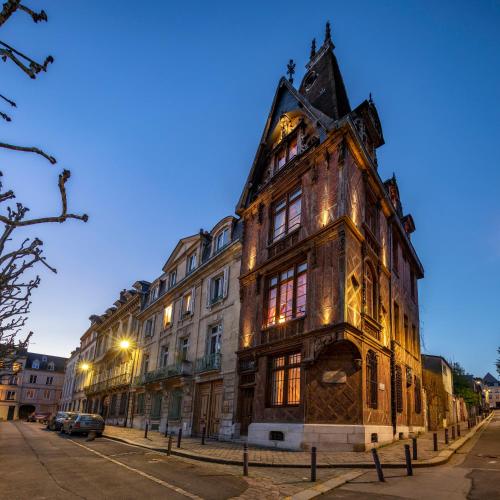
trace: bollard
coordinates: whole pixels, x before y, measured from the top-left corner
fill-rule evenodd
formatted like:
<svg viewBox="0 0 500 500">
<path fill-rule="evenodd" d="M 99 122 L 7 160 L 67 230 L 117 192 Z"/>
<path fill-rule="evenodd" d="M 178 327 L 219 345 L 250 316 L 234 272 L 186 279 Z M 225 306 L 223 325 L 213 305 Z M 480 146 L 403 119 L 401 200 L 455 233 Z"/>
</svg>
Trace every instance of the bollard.
<svg viewBox="0 0 500 500">
<path fill-rule="evenodd" d="M 243 474 L 244 476 L 248 476 L 249 461 L 248 454 L 248 445 L 245 443 L 243 447 Z"/>
<path fill-rule="evenodd" d="M 445 440 L 445 444 L 449 444 L 449 433 L 448 428 L 445 428 L 444 430 Z"/>
<path fill-rule="evenodd" d="M 411 460 L 410 449 L 410 445 L 406 444 L 404 445 L 405 451 L 405 457 L 406 461 L 407 475 L 412 477 L 413 473 Z"/>
<path fill-rule="evenodd" d="M 452 426 L 451 429 L 452 432 L 451 433 L 452 440 L 453 442 L 456 438 L 455 426 Z"/>
<path fill-rule="evenodd" d="M 384 482 L 385 481 L 383 472 L 381 464 L 378 455 L 377 451 L 375 448 L 371 448 L 373 449 L 371 450 L 377 473 L 379 481 Z"/>
<path fill-rule="evenodd" d="M 168 421 L 167 419 L 165 430 L 164 436 L 167 438 L 169 436 L 168 429 Z"/>
<path fill-rule="evenodd" d="M 438 451 L 438 436 L 436 432 L 434 432 L 433 435 L 433 445 L 434 451 Z"/>
<path fill-rule="evenodd" d="M 206 430 L 206 426 L 204 424 L 202 430 L 201 445 L 205 445 Z"/>
<path fill-rule="evenodd" d="M 148 433 L 148 429 L 149 425 L 147 422 L 145 426 L 144 438 L 147 439 Z"/>
<path fill-rule="evenodd" d="M 417 439 L 418 438 L 414 437 L 412 439 L 412 445 L 413 457 L 412 455 L 413 460 L 417 460 L 418 455 L 417 444 Z"/>
<path fill-rule="evenodd" d="M 170 434 L 168 438 L 168 440 L 167 455 L 169 456 L 171 455 L 172 441 L 172 434 Z"/>
<path fill-rule="evenodd" d="M 470 417 L 467 421 L 468 428 L 470 431 L 471 426 Z"/>
<path fill-rule="evenodd" d="M 182 427 L 180 427 L 178 432 L 177 447 L 178 448 L 182 447 L 181 446 L 182 432 Z"/>
<path fill-rule="evenodd" d="M 461 427 L 459 423 L 457 426 L 457 437 L 461 437 Z"/>
<path fill-rule="evenodd" d="M 316 481 L 317 471 L 317 448 L 313 446 L 311 450 L 311 482 L 315 482 Z"/>
</svg>

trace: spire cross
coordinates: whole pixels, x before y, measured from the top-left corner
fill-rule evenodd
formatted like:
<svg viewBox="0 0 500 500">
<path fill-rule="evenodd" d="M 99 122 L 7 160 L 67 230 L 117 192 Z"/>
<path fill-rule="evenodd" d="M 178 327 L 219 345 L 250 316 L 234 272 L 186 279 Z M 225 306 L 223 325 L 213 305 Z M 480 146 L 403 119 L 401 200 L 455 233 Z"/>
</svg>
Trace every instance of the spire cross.
<svg viewBox="0 0 500 500">
<path fill-rule="evenodd" d="M 294 59 L 290 59 L 288 64 L 287 67 L 287 74 L 289 77 L 288 79 L 290 83 L 293 83 L 293 76 L 295 73 L 295 69 L 296 65 L 293 60 Z"/>
</svg>

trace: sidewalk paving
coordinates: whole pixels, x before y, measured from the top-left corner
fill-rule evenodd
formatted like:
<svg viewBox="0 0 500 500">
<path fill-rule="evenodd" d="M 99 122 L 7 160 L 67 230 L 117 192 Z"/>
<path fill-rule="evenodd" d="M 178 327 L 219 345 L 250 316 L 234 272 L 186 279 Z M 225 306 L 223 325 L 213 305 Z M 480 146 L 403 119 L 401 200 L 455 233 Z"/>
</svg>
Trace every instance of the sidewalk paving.
<svg viewBox="0 0 500 500">
<path fill-rule="evenodd" d="M 177 440 L 174 435 L 171 454 L 204 461 L 232 465 L 242 465 L 243 443 L 211 440 L 207 439 L 205 445 L 201 445 L 201 439 L 186 437 L 182 439 L 181 448 L 176 448 Z M 414 467 L 444 464 L 454 452 L 483 425 L 483 421 L 468 432 L 466 421 L 460 424 L 462 437 L 452 441 L 450 432 L 450 445 L 444 446 L 444 430 L 438 431 L 438 452 L 433 452 L 433 432 L 428 432 L 420 435 L 417 440 L 418 450 L 418 460 L 412 462 Z M 249 446 L 249 458 L 250 466 L 275 467 L 309 467 L 311 458 L 310 451 L 287 451 Z M 166 452 L 168 439 L 162 434 L 156 431 L 150 431 L 147 438 L 143 437 L 145 431 L 108 425 L 105 430 L 104 436 L 113 439 L 158 451 Z M 373 464 L 371 451 L 361 452 L 337 452 L 333 450 L 328 452 L 317 452 L 317 467 L 372 468 Z M 405 467 L 404 444 L 412 444 L 411 439 L 405 439 L 378 448 L 378 453 L 382 464 L 386 467 Z"/>
</svg>

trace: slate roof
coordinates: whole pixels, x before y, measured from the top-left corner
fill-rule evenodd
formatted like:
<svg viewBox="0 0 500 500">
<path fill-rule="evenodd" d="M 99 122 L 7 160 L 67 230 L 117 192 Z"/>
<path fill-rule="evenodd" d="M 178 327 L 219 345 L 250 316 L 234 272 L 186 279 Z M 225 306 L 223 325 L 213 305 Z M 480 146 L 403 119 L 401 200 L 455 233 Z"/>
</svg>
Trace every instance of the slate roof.
<svg viewBox="0 0 500 500">
<path fill-rule="evenodd" d="M 65 372 L 65 365 L 68 358 L 61 357 L 44 354 L 28 352 L 26 364 L 26 368 L 31 369 L 34 361 L 38 360 L 40 364 L 38 370 L 48 370 L 49 363 L 54 362 L 54 372 Z"/>
</svg>

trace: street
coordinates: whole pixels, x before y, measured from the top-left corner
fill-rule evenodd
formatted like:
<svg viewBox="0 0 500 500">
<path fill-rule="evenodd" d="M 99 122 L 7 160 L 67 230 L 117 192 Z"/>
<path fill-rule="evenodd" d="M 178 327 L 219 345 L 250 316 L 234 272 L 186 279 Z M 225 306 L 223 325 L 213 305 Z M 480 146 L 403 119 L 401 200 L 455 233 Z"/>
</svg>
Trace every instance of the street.
<svg viewBox="0 0 500 500">
<path fill-rule="evenodd" d="M 113 498 L 126 499 L 149 498 L 190 499 L 224 499 L 238 496 L 249 487 L 244 480 L 229 473 L 225 474 L 204 464 L 197 464 L 102 438 L 88 442 L 84 436 L 70 437 L 45 430 L 41 425 L 18 422 L 0 424 L 0 464 L 3 478 L 0 499 L 50 498 L 55 499 L 81 498 L 96 499 Z"/>
<path fill-rule="evenodd" d="M 500 411 L 496 410 L 494 414 L 492 421 L 454 455 L 448 464 L 444 466 L 414 469 L 414 477 L 407 477 L 404 470 L 389 469 L 385 471 L 385 483 L 378 482 L 375 473 L 371 471 L 337 489 L 323 495 L 321 499 L 360 499 L 371 498 L 379 500 L 403 498 L 419 499 L 424 498 L 435 500 L 445 499 L 492 500 L 500 499 Z"/>
</svg>

